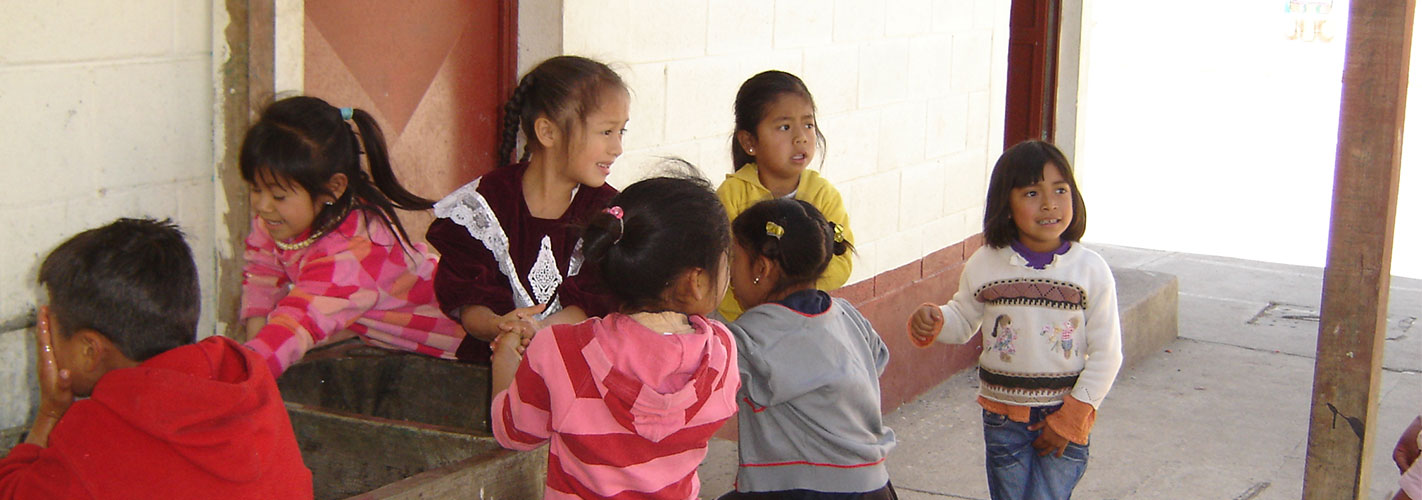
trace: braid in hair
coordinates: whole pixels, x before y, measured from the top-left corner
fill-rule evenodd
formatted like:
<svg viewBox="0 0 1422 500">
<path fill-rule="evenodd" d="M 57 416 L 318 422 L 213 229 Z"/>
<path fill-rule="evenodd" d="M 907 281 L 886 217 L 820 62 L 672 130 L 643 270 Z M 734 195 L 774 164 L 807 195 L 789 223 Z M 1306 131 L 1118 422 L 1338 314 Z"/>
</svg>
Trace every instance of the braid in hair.
<svg viewBox="0 0 1422 500">
<path fill-rule="evenodd" d="M 543 149 L 534 129 L 536 120 L 543 118 L 553 121 L 566 135 L 596 110 L 604 93 L 609 90 L 627 91 L 626 85 L 618 74 L 605 64 L 579 56 L 557 56 L 544 61 L 525 74 L 504 106 L 500 141 L 499 158 L 507 164 L 513 164 L 519 130 L 523 131 L 525 145 L 520 161 L 527 161 L 533 152 Z M 567 153 L 569 145 L 563 140 L 561 153 Z"/>
<path fill-rule="evenodd" d="M 503 125 L 498 159 L 505 165 L 513 163 L 513 154 L 517 146 L 518 134 L 526 97 L 535 79 L 531 72 L 522 78 L 503 108 Z M 528 149 L 526 146 L 522 159 L 526 160 L 528 156 Z"/>
</svg>

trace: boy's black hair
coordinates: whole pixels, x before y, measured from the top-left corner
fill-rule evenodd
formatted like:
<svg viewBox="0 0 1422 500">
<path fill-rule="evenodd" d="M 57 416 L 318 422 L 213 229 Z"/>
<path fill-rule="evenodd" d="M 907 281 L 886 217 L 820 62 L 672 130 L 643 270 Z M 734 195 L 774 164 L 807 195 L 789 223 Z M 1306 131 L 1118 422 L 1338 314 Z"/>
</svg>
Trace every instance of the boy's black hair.
<svg viewBox="0 0 1422 500">
<path fill-rule="evenodd" d="M 142 362 L 160 353 L 194 342 L 200 310 L 200 288 L 193 256 L 181 230 L 169 220 L 135 219 L 121 218 L 106 226 L 85 231 L 62 243 L 49 254 L 40 266 L 38 281 L 47 287 L 51 310 L 56 318 L 55 331 L 67 339 L 78 329 L 93 329 L 111 340 L 123 355 L 134 361 Z"/>
<path fill-rule="evenodd" d="M 1019 238 L 1018 229 L 1012 220 L 1010 201 L 1013 189 L 1038 183 L 1043 179 L 1044 165 L 1054 164 L 1071 189 L 1073 215 L 1070 223 L 1061 236 L 1062 240 L 1076 242 L 1080 240 L 1086 228 L 1086 208 L 1069 163 L 1062 152 L 1052 144 L 1037 140 L 1026 140 L 1005 150 L 994 166 L 988 188 L 983 226 L 985 243 L 994 248 L 1004 248 Z"/>
<path fill-rule="evenodd" d="M 526 161 L 532 152 L 543 147 L 534 136 L 534 124 L 538 117 L 543 116 L 557 124 L 563 131 L 565 137 L 572 137 L 573 133 L 589 114 L 597 110 L 606 90 L 629 91 L 621 77 L 606 64 L 583 57 L 564 55 L 545 60 L 523 76 L 504 107 L 503 126 L 500 137 L 499 160 L 511 165 L 520 127 L 524 131 L 526 142 L 521 161 Z M 564 149 L 572 145 L 565 141 Z"/>
<path fill-rule="evenodd" d="M 583 251 L 587 262 L 596 269 L 605 285 L 621 303 L 623 312 L 664 311 L 663 293 L 681 273 L 693 268 L 706 269 L 714 279 L 718 276 L 720 262 L 730 245 L 729 223 L 723 206 L 706 180 L 688 175 L 656 177 L 633 183 L 609 201 L 609 210 L 621 209 L 621 219 L 606 210 L 591 217 L 583 235 Z"/>
<path fill-rule="evenodd" d="M 813 112 L 817 113 L 815 102 L 807 87 L 800 78 L 790 73 L 776 70 L 769 70 L 758 74 L 745 81 L 738 90 L 734 104 L 735 130 L 748 132 L 754 136 L 758 126 L 763 119 L 767 108 L 783 95 L 788 94 L 800 96 L 809 102 Z M 733 172 L 755 161 L 755 157 L 746 152 L 733 134 L 732 141 Z M 819 159 L 823 162 L 827 140 L 817 125 L 815 131 Z"/>
<path fill-rule="evenodd" d="M 247 132 L 240 151 L 239 162 L 242 178 L 251 185 L 260 176 L 267 182 L 285 186 L 292 181 L 302 187 L 313 199 L 321 195 L 335 196 L 327 189 L 327 182 L 337 174 L 345 174 L 348 180 L 346 191 L 330 205 L 322 207 L 313 221 L 311 229 L 313 234 L 337 227 L 353 209 L 363 209 L 377 217 L 408 244 L 409 238 L 394 209 L 423 210 L 433 206 L 433 201 L 412 194 L 401 185 L 395 177 L 382 131 L 373 116 L 361 109 L 349 108 L 350 124 L 341 111 L 318 97 L 298 96 L 276 101 L 265 109 L 260 120 Z M 366 157 L 370 172 L 361 169 L 361 154 Z"/>
<path fill-rule="evenodd" d="M 836 240 L 836 224 L 828 221 L 818 209 L 806 201 L 782 198 L 775 198 L 757 203 L 740 214 L 731 225 L 736 243 L 752 257 L 764 256 L 774 261 L 781 270 L 782 276 L 772 289 L 772 294 L 798 286 L 813 283 L 824 273 L 833 257 L 851 250 L 851 245 L 842 238 Z M 768 225 L 772 221 L 783 231 L 778 237 L 772 234 Z"/>
</svg>

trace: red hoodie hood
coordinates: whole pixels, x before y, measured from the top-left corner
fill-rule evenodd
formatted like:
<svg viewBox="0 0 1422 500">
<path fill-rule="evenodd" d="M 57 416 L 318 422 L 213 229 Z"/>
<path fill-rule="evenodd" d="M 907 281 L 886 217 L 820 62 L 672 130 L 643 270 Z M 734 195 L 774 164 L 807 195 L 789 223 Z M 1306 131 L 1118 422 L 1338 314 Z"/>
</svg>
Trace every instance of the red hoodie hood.
<svg viewBox="0 0 1422 500">
<path fill-rule="evenodd" d="M 116 416 L 157 441 L 167 443 L 176 453 L 214 476 L 234 482 L 244 483 L 261 479 L 265 457 L 292 437 L 291 428 L 273 378 L 265 369 L 259 369 L 263 362 L 255 353 L 224 337 L 215 336 L 194 344 L 173 349 L 149 359 L 137 367 L 112 371 L 101 378 L 90 400 L 111 410 Z M 274 419 L 273 405 L 283 408 Z"/>
<path fill-rule="evenodd" d="M 627 410 L 633 419 L 623 425 L 649 440 L 657 441 L 685 427 L 729 418 L 735 411 L 734 395 L 739 385 L 739 373 L 736 363 L 734 342 L 723 325 L 700 316 L 690 316 L 693 333 L 667 335 L 652 331 L 624 314 L 611 314 L 595 325 L 595 340 L 584 353 L 598 383 L 598 389 L 609 406 Z M 728 384 L 732 389 L 715 392 Z M 719 400 L 713 394 L 724 395 Z M 613 411 L 614 416 L 624 412 Z"/>
</svg>

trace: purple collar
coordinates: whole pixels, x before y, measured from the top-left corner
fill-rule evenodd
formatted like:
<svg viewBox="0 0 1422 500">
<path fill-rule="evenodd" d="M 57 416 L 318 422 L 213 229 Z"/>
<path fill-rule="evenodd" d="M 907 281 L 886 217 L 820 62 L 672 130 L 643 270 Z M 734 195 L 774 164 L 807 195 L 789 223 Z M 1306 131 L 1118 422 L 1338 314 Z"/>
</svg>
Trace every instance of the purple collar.
<svg viewBox="0 0 1422 500">
<path fill-rule="evenodd" d="M 1026 260 L 1028 266 L 1037 269 L 1043 269 L 1048 265 L 1052 263 L 1056 255 L 1061 255 L 1066 253 L 1070 249 L 1071 243 L 1068 241 L 1063 241 L 1060 247 L 1053 251 L 1049 252 L 1037 252 L 1028 248 L 1018 240 L 1014 240 L 1011 244 L 1011 248 Z"/>
</svg>

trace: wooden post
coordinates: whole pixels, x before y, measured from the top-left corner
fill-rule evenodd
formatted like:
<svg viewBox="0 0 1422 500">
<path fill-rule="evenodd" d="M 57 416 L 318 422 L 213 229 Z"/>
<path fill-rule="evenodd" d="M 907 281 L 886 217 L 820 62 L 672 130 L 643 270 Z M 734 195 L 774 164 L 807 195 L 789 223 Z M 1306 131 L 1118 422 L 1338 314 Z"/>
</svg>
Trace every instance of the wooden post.
<svg viewBox="0 0 1422 500">
<path fill-rule="evenodd" d="M 246 189 L 238 171 L 238 160 L 242 139 L 262 108 L 274 96 L 275 36 L 275 0 L 225 0 L 229 23 L 224 32 L 230 55 L 222 67 L 221 118 L 223 122 L 222 155 L 217 160 L 215 177 L 226 200 L 227 213 L 216 213 L 217 232 L 227 231 L 226 236 L 217 238 L 218 242 L 226 242 L 226 248 L 219 248 L 217 256 L 217 318 L 219 323 L 228 325 L 227 331 L 219 332 L 240 340 L 245 339 L 245 331 L 237 322 L 240 304 L 244 243 L 250 220 Z"/>
<path fill-rule="evenodd" d="M 1328 257 L 1324 278 L 1323 305 L 1318 339 L 1303 498 L 1309 500 L 1363 499 L 1367 497 L 1379 393 L 1378 388 L 1385 335 L 1392 246 L 1415 0 L 1353 0 L 1350 7 Z"/>
</svg>

